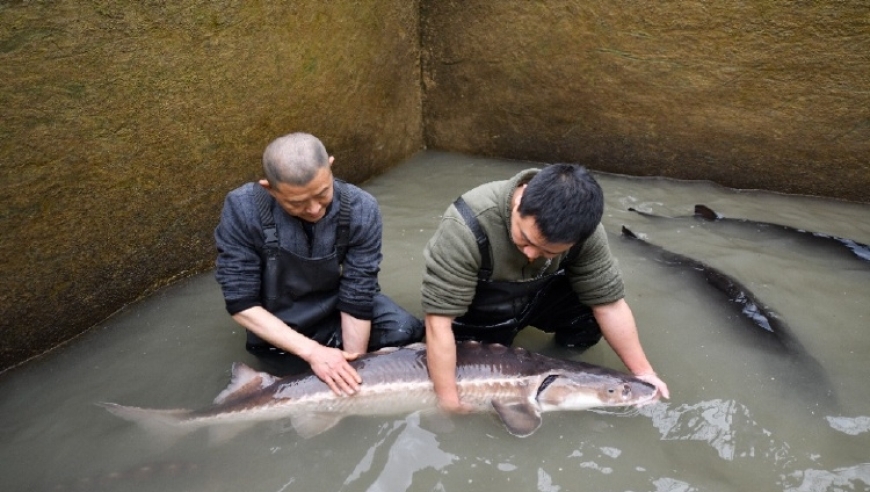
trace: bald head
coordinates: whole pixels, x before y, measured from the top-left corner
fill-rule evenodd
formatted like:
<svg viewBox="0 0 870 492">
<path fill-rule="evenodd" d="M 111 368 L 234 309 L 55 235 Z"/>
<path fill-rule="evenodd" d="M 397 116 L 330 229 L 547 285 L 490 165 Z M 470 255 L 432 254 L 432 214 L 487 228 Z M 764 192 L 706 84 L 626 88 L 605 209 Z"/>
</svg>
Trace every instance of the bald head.
<svg viewBox="0 0 870 492">
<path fill-rule="evenodd" d="M 284 183 L 296 186 L 304 186 L 312 180 L 320 169 L 329 165 L 329 157 L 325 148 L 321 141 L 314 136 L 306 133 L 292 133 L 275 139 L 267 146 L 263 155 L 263 162 L 264 172 L 269 183 L 273 187 L 280 183 Z"/>
</svg>

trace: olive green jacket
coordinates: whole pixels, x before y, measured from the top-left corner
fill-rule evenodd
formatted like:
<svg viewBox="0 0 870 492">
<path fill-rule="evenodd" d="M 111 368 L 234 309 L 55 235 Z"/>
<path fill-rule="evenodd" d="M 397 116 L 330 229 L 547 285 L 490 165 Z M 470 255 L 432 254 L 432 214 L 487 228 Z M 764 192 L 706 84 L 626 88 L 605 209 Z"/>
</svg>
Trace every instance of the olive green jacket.
<svg viewBox="0 0 870 492">
<path fill-rule="evenodd" d="M 475 237 L 453 204 L 445 212 L 437 230 L 424 249 L 425 268 L 422 285 L 422 303 L 424 313 L 455 317 L 464 315 L 474 296 L 481 259 Z M 521 172 L 509 180 L 487 183 L 465 193 L 463 197 L 477 218 L 489 240 L 493 262 L 492 280 L 505 281 L 526 281 L 557 271 L 565 254 L 555 257 L 549 262 L 542 257 L 530 262 L 511 240 L 510 232 L 511 200 L 515 189 L 528 181 L 537 173 L 538 169 L 529 169 Z M 614 302 L 624 297 L 624 285 L 615 259 L 610 252 L 604 228 L 599 224 L 592 236 L 586 240 L 576 258 L 565 266 L 566 273 L 574 290 L 582 303 L 592 306 Z"/>
</svg>

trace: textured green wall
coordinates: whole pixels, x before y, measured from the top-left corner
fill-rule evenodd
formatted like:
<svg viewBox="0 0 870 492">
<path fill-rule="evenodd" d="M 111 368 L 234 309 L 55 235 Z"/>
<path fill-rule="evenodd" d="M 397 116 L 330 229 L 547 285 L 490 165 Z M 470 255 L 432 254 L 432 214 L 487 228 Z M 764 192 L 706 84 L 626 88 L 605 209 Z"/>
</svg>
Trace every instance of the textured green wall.
<svg viewBox="0 0 870 492">
<path fill-rule="evenodd" d="M 638 175 L 655 175 L 710 180 L 736 188 L 757 188 L 870 202 L 870 3 L 864 0 L 825 2 L 789 0 L 723 1 L 505 0 L 421 0 L 425 139 L 429 148 L 519 159 L 580 162 L 599 170 Z"/>
<path fill-rule="evenodd" d="M 259 176 L 261 151 L 272 138 L 290 131 L 306 131 L 319 135 L 336 159 L 336 175 L 359 182 L 407 158 L 422 147 L 419 65 L 418 6 L 413 0 L 374 0 L 366 2 L 189 0 L 174 2 L 129 0 L 0 2 L 0 205 L 0 330 L 5 338 L 0 348 L 0 370 L 71 338 L 142 295 L 180 275 L 211 266 L 215 255 L 212 235 L 226 191 Z"/>
<path fill-rule="evenodd" d="M 424 147 L 506 158 L 579 162 L 601 171 L 712 180 L 724 185 L 870 201 L 870 5 L 863 1 L 813 2 L 791 0 L 746 2 L 558 0 L 372 0 L 365 2 L 184 0 L 176 2 L 119 0 L 0 1 L 0 333 L 0 370 L 71 338 L 135 299 L 181 275 L 209 268 L 215 256 L 211 235 L 226 191 L 258 176 L 261 150 L 275 136 L 298 129 L 319 135 L 336 158 L 336 174 L 356 183 L 385 170 Z"/>
</svg>

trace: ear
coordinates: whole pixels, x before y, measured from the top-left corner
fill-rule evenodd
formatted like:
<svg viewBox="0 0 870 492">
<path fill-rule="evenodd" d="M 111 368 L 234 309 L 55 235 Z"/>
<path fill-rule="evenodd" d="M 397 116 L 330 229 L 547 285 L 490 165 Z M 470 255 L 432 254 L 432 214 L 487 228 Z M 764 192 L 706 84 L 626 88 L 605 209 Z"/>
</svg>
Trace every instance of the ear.
<svg viewBox="0 0 870 492">
<path fill-rule="evenodd" d="M 329 156 L 328 163 L 328 167 L 332 168 L 330 167 L 333 165 L 334 161 L 334 156 Z"/>
<path fill-rule="evenodd" d="M 517 210 L 521 202 L 522 197 L 527 185 L 525 184 L 516 189 L 513 198 L 513 210 Z"/>
<path fill-rule="evenodd" d="M 262 179 L 258 181 L 258 184 L 268 191 L 271 191 L 271 187 L 267 179 Z"/>
</svg>

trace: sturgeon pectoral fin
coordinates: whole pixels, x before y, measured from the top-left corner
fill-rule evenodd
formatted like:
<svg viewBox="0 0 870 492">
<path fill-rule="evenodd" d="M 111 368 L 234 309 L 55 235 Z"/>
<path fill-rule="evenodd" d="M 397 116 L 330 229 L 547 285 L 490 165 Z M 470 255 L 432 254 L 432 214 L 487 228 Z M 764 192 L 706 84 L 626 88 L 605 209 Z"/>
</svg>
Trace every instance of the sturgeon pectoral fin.
<svg viewBox="0 0 870 492">
<path fill-rule="evenodd" d="M 328 430 L 336 425 L 344 416 L 336 413 L 316 412 L 308 414 L 295 416 L 291 418 L 291 423 L 296 432 L 303 438 L 308 439 Z"/>
<path fill-rule="evenodd" d="M 493 399 L 491 403 L 509 432 L 514 435 L 520 437 L 527 437 L 536 431 L 540 426 L 542 422 L 541 413 L 539 409 L 528 401 L 524 399 L 506 400 L 497 400 Z"/>
</svg>

